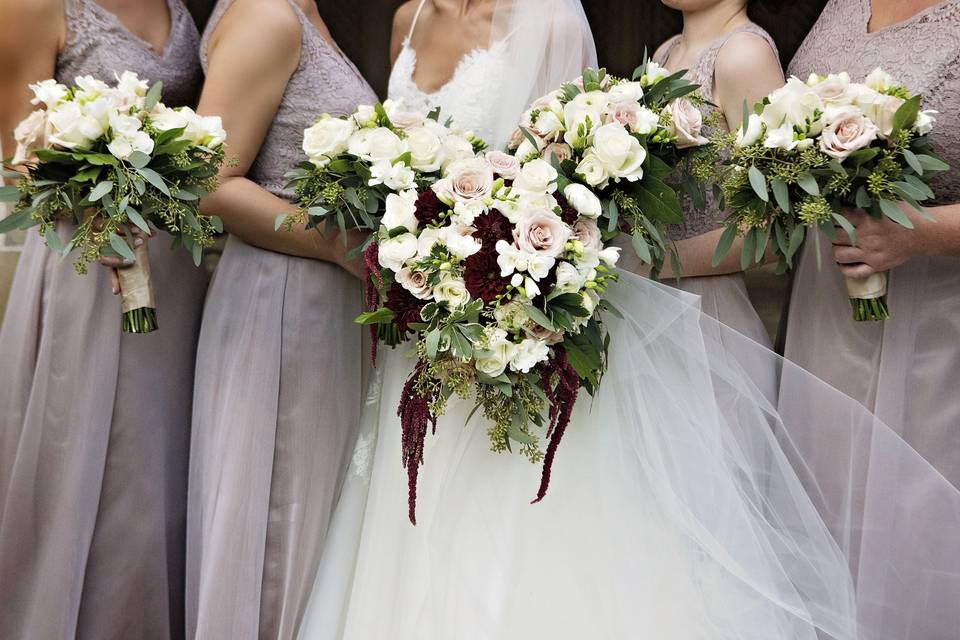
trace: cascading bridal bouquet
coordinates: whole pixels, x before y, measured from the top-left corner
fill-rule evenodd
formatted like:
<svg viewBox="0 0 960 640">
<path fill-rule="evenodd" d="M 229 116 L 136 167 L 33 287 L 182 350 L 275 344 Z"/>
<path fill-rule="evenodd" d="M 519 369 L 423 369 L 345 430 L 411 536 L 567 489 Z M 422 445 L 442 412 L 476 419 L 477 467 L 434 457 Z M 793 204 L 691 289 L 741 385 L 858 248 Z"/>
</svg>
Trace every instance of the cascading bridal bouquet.
<svg viewBox="0 0 960 640">
<path fill-rule="evenodd" d="M 661 270 L 668 251 L 664 225 L 683 222 L 683 213 L 673 181 L 697 203 L 705 201 L 702 191 L 692 172 L 677 171 L 679 164 L 695 161 L 695 150 L 707 148 L 709 140 L 702 134 L 707 124 L 699 107 L 706 103 L 697 92 L 699 86 L 684 79 L 684 71 L 672 73 L 649 59 L 634 72 L 633 81 L 608 75 L 605 70 L 585 69 L 582 77 L 537 100 L 525 114 L 510 146 L 521 161 L 536 157 L 547 159 L 560 173 L 559 184 L 563 195 L 572 201 L 589 192 L 599 197 L 596 214 L 606 240 L 623 231 L 630 234 L 634 250 L 641 260 L 652 265 L 654 275 Z M 674 253 L 670 252 L 675 272 L 681 271 Z"/>
<path fill-rule="evenodd" d="M 441 171 L 455 161 L 472 157 L 486 148 L 485 142 L 469 133 L 460 132 L 452 121 L 441 122 L 439 109 L 427 114 L 404 111 L 402 102 L 388 100 L 373 106 L 361 106 L 353 115 L 338 118 L 325 114 L 304 132 L 303 149 L 309 159 L 287 174 L 288 185 L 294 192 L 298 210 L 295 216 L 282 215 L 277 218 L 277 228 L 295 223 L 303 223 L 324 233 L 336 229 L 346 231 L 349 227 L 377 231 L 387 196 L 392 193 L 413 189 L 423 190 L 441 178 Z"/>
<path fill-rule="evenodd" d="M 818 229 L 834 240 L 838 225 L 856 242 L 855 230 L 843 214 L 843 208 L 859 208 L 878 218 L 885 217 L 910 229 L 913 225 L 898 203 L 904 202 L 923 214 L 922 203 L 935 197 L 930 185 L 931 179 L 949 168 L 934 152 L 927 136 L 934 126 L 934 111 L 921 111 L 922 99 L 878 68 L 861 83 L 850 82 L 848 74 L 812 75 L 806 82 L 794 77 L 755 107 L 752 115 L 746 108 L 741 128 L 727 140 L 731 155 L 719 178 L 727 207 L 732 210 L 715 255 L 715 263 L 728 251 L 737 234 L 744 236 L 743 267 L 762 260 L 771 241 L 782 271 L 789 269 L 809 229 Z M 887 319 L 890 314 L 886 301 L 887 273 L 881 273 L 866 279 L 845 279 L 855 321 Z M 820 259 L 819 234 L 813 233 L 819 267 Z"/>
<path fill-rule="evenodd" d="M 4 177 L 20 179 L 15 186 L 2 187 L 3 199 L 16 202 L 12 214 L 0 222 L 0 233 L 37 225 L 49 248 L 64 257 L 76 248 L 80 251 L 75 263 L 76 272 L 86 273 L 87 265 L 103 256 L 122 257 L 134 262 L 120 272 L 124 332 L 145 333 L 158 329 L 146 242 L 134 244 L 129 224 L 150 235 L 152 226 L 173 236 L 174 242 L 191 252 L 196 264 L 222 227 L 218 218 L 200 215 L 199 200 L 216 188 L 224 156 L 223 145 L 225 134 L 219 117 L 201 117 L 188 108 L 169 108 L 160 103 L 162 84 L 149 85 L 132 72 L 123 72 L 112 87 L 90 76 L 78 77 L 71 88 L 49 79 L 31 86 L 34 104 L 44 106 L 28 116 L 16 129 L 17 151 L 9 165 L 26 167 L 26 174 L 4 170 Z M 65 244 L 55 229 L 58 222 L 70 222 L 75 228 Z"/>
<path fill-rule="evenodd" d="M 447 166 L 442 179 L 423 191 L 411 189 L 387 195 L 380 225 L 364 255 L 372 278 L 367 300 L 371 310 L 357 320 L 372 327 L 377 338 L 394 347 L 412 335 L 416 341 L 417 361 L 403 391 L 398 413 L 401 418 L 403 459 L 409 478 L 409 518 L 415 524 L 416 488 L 427 432 L 444 413 L 450 397 L 475 397 L 476 407 L 492 424 L 488 432 L 495 452 L 517 449 L 533 462 L 543 462 L 543 476 L 536 500 L 545 497 L 555 453 L 570 419 L 580 386 L 593 394 L 606 367 L 607 336 L 599 312 L 609 308 L 602 295 L 617 276 L 611 271 L 619 257 L 619 248 L 604 248 L 597 222 L 600 202 L 588 191 L 570 204 L 557 192 L 559 173 L 542 158 L 522 164 L 515 156 L 493 151 L 483 157 L 459 160 Z M 546 451 L 541 451 L 539 429 L 545 430 Z"/>
</svg>

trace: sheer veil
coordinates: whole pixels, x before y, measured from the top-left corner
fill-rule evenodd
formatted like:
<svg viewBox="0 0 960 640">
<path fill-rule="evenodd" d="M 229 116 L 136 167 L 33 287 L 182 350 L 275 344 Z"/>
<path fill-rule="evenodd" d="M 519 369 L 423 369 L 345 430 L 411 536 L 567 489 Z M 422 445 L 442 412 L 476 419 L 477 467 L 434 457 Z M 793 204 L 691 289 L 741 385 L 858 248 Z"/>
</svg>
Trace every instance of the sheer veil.
<svg viewBox="0 0 960 640">
<path fill-rule="evenodd" d="M 497 0 L 491 30 L 491 46 L 503 46 L 509 72 L 496 79 L 496 94 L 498 99 L 489 115 L 491 125 L 487 128 L 495 133 L 489 142 L 493 148 L 502 148 L 516 129 L 522 113 L 537 98 L 557 88 L 564 82 L 575 79 L 587 67 L 597 67 L 597 55 L 593 35 L 580 0 Z"/>
</svg>

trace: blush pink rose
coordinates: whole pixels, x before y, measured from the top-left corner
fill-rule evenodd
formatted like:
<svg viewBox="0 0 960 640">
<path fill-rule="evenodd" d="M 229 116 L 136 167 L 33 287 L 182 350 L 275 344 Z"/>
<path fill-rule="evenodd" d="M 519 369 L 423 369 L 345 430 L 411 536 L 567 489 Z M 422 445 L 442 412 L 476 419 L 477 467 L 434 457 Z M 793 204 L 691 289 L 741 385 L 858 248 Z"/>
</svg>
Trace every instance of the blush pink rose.
<svg viewBox="0 0 960 640">
<path fill-rule="evenodd" d="M 599 251 L 602 247 L 601 233 L 595 221 L 588 218 L 579 218 L 573 226 L 573 236 L 583 244 L 585 248 Z"/>
<path fill-rule="evenodd" d="M 666 106 L 664 110 L 671 118 L 671 132 L 676 135 L 678 140 L 677 145 L 681 149 L 690 147 L 701 146 L 709 141 L 701 135 L 703 124 L 703 116 L 699 109 L 687 99 L 679 97 Z"/>
<path fill-rule="evenodd" d="M 548 210 L 544 209 L 534 211 L 523 217 L 519 222 L 514 230 L 514 239 L 517 247 L 524 251 L 548 257 L 556 258 L 562 254 L 565 246 L 571 235 L 571 230 L 562 220 L 559 216 Z"/>
<path fill-rule="evenodd" d="M 826 154 L 832 157 L 843 160 L 856 151 L 867 147 L 877 138 L 878 132 L 877 126 L 861 113 L 857 111 L 853 111 L 847 115 L 838 118 L 825 128 L 821 134 L 820 141 L 820 148 Z"/>
</svg>

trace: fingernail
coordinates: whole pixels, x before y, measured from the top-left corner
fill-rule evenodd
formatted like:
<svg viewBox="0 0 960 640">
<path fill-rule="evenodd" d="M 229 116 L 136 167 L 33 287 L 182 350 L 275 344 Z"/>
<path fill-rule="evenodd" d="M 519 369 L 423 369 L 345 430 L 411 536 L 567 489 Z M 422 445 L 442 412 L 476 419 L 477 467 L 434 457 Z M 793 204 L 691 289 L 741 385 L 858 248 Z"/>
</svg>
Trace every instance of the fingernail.
<svg viewBox="0 0 960 640">
<path fill-rule="evenodd" d="M 142 238 L 135 238 L 134 243 L 134 247 L 138 247 L 142 246 L 144 242 Z"/>
<path fill-rule="evenodd" d="M 134 262 L 133 260 L 125 259 L 124 258 L 123 263 L 125 266 L 129 266 L 134 264 Z"/>
</svg>

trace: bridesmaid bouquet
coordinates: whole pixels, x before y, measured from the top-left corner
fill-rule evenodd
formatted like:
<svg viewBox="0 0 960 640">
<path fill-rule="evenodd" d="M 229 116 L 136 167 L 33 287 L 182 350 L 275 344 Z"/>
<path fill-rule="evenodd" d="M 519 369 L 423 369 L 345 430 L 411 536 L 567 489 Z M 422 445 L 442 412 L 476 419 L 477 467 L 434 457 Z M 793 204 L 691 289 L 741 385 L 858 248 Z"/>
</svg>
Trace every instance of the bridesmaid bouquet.
<svg viewBox="0 0 960 640">
<path fill-rule="evenodd" d="M 568 202 L 558 191 L 560 175 L 545 159 L 521 160 L 500 151 L 457 161 L 447 165 L 442 178 L 426 189 L 413 188 L 388 194 L 375 239 L 363 254 L 372 276 L 367 298 L 371 310 L 357 320 L 372 327 L 376 338 L 393 347 L 412 335 L 417 343 L 417 362 L 404 388 L 399 408 L 403 431 L 403 461 L 409 477 L 409 517 L 415 524 L 416 484 L 426 436 L 453 396 L 467 398 L 473 390 L 477 409 L 491 422 L 489 434 L 494 452 L 512 451 L 514 446 L 531 461 L 545 465 L 537 501 L 545 496 L 555 453 L 569 421 L 580 386 L 593 394 L 605 369 L 608 340 L 599 311 L 612 308 L 602 299 L 606 288 L 617 278 L 612 270 L 619 257 L 619 248 L 604 247 L 598 225 L 599 202 L 588 192 Z M 543 452 L 537 430 L 542 428 L 549 443 Z"/>
<path fill-rule="evenodd" d="M 728 251 L 736 235 L 744 236 L 743 267 L 761 261 L 771 241 L 782 272 L 789 268 L 809 229 L 820 229 L 831 239 L 836 237 L 836 226 L 843 228 L 855 244 L 855 230 L 842 212 L 845 207 L 861 209 L 878 218 L 885 217 L 910 229 L 913 225 L 897 203 L 905 202 L 922 213 L 921 203 L 935 197 L 929 182 L 949 167 L 935 155 L 927 136 L 935 125 L 934 112 L 921 110 L 922 100 L 878 67 L 861 83 L 850 82 L 848 74 L 812 75 L 806 82 L 794 77 L 755 107 L 752 114 L 745 108 L 743 124 L 729 139 L 730 157 L 719 178 L 727 207 L 732 210 L 716 251 L 715 263 Z M 864 279 L 846 279 L 854 320 L 886 320 L 890 314 L 886 301 L 887 273 Z M 819 235 L 814 233 L 819 264 Z"/>
<path fill-rule="evenodd" d="M 422 190 L 440 179 L 442 170 L 457 160 L 471 158 L 486 148 L 486 143 L 471 134 L 459 131 L 450 120 L 441 124 L 439 109 L 427 114 L 404 111 L 401 101 L 389 101 L 373 106 L 362 106 L 351 116 L 338 118 L 325 114 L 304 132 L 303 148 L 308 160 L 287 174 L 289 188 L 294 191 L 298 210 L 295 216 L 282 215 L 277 218 L 277 227 L 301 223 L 324 232 L 356 228 L 374 231 L 379 228 L 379 218 L 389 194 L 413 189 Z"/>
<path fill-rule="evenodd" d="M 120 270 L 124 332 L 145 333 L 158 329 L 146 242 L 135 247 L 129 228 L 131 223 L 149 235 L 152 226 L 174 236 L 174 244 L 185 246 L 199 266 L 202 251 L 222 229 L 220 220 L 199 214 L 199 200 L 217 187 L 218 171 L 224 159 L 223 143 L 225 134 L 219 117 L 201 117 L 188 108 L 169 108 L 160 103 L 162 84 L 150 86 L 131 72 L 123 72 L 112 87 L 90 76 L 77 77 L 75 86 L 68 87 L 49 79 L 31 86 L 34 105 L 42 105 L 16 128 L 17 151 L 10 164 L 24 166 L 27 175 L 5 170 L 5 177 L 20 178 L 16 186 L 2 187 L 3 199 L 16 202 L 12 214 L 0 223 L 0 233 L 37 225 L 49 248 L 63 256 L 78 248 L 77 273 L 86 273 L 88 264 L 103 256 L 122 257 L 135 262 L 131 267 Z M 64 243 L 55 228 L 61 220 L 76 225 L 69 240 Z"/>
<path fill-rule="evenodd" d="M 526 113 L 510 145 L 514 155 L 522 160 L 539 157 L 548 160 L 560 173 L 559 184 L 566 198 L 577 200 L 592 194 L 591 203 L 605 238 L 610 238 L 622 231 L 629 233 L 637 257 L 652 265 L 655 273 L 661 271 L 667 251 L 664 225 L 683 222 L 682 209 L 676 191 L 668 182 L 681 162 L 692 161 L 692 150 L 706 148 L 709 140 L 701 134 L 707 125 L 699 108 L 705 102 L 697 92 L 698 86 L 684 79 L 684 71 L 672 73 L 649 59 L 635 71 L 631 80 L 614 77 L 601 70 L 586 69 L 581 78 L 537 100 Z M 683 173 L 680 185 L 698 203 L 705 201 L 697 182 L 689 173 Z"/>
</svg>

